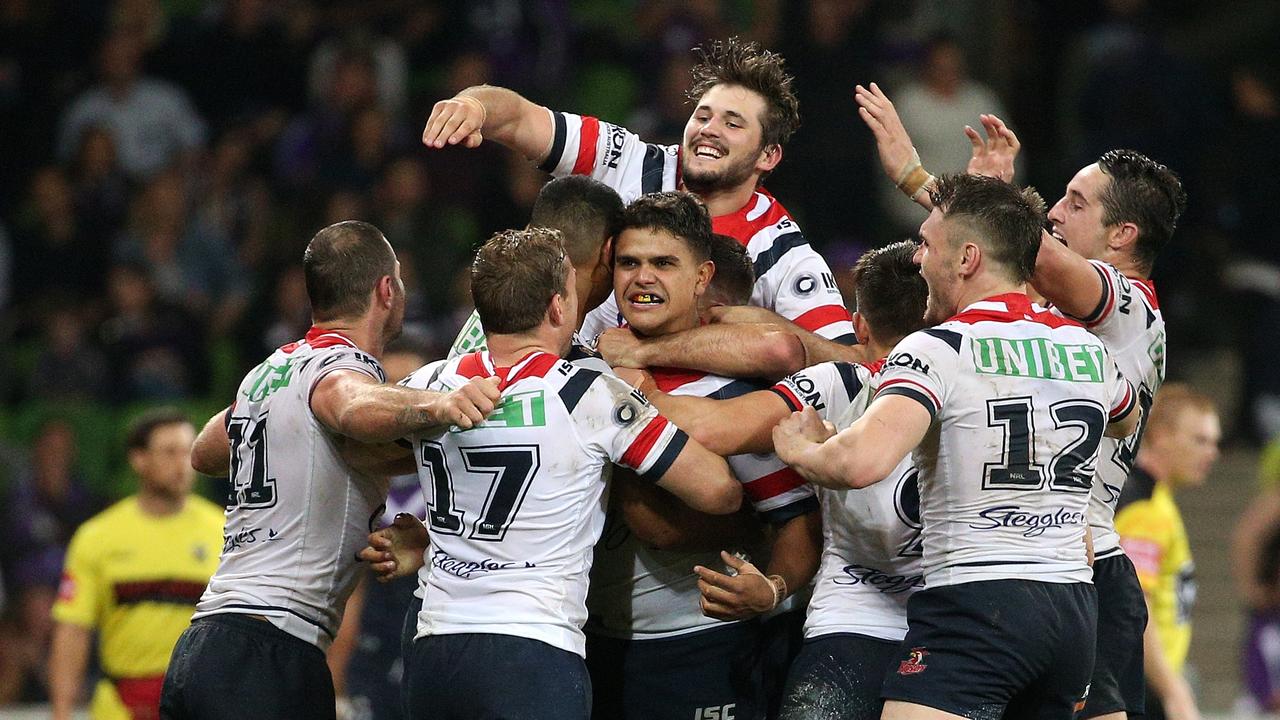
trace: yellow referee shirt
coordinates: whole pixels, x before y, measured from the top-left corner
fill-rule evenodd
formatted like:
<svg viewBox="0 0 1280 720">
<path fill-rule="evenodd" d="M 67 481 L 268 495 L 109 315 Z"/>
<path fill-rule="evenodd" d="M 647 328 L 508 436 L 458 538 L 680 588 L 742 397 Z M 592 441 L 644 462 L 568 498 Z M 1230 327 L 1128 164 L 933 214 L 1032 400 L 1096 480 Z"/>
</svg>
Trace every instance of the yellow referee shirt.
<svg viewBox="0 0 1280 720">
<path fill-rule="evenodd" d="M 222 546 L 223 509 L 198 496 L 189 497 L 180 513 L 160 518 L 143 512 L 135 495 L 117 503 L 80 526 L 70 543 L 53 616 L 55 620 L 97 630 L 100 664 L 107 677 L 128 679 L 163 676 L 177 638 L 189 624 L 197 601 L 217 567 Z M 93 718 L 127 717 L 110 682 L 103 680 L 95 690 L 91 711 Z"/>
<path fill-rule="evenodd" d="M 1196 593 L 1193 561 L 1182 518 L 1168 486 L 1158 483 L 1136 466 L 1127 483 L 1114 521 L 1126 554 L 1134 564 L 1141 584 L 1150 601 L 1151 621 L 1155 623 L 1168 662 L 1177 673 L 1182 671 L 1189 648 L 1191 633 L 1190 616 Z"/>
</svg>

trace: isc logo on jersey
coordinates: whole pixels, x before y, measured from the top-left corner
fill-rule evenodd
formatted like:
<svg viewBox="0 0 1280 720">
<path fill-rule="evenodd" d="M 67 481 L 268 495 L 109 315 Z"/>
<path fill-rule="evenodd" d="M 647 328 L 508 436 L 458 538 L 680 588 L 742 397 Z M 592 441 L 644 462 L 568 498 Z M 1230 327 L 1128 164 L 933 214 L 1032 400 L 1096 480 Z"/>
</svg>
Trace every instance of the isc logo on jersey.
<svg viewBox="0 0 1280 720">
<path fill-rule="evenodd" d="M 545 398 L 542 390 L 514 393 L 503 398 L 502 402 L 487 418 L 477 425 L 467 430 L 451 427 L 450 433 L 463 433 L 482 428 L 489 429 L 542 427 L 546 425 Z"/>
</svg>

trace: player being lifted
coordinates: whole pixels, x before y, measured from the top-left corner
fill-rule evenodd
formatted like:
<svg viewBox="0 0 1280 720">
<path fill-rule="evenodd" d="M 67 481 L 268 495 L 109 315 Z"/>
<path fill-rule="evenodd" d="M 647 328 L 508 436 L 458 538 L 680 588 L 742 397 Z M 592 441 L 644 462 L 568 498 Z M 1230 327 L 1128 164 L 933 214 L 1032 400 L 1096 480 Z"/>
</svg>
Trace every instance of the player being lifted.
<svg viewBox="0 0 1280 720">
<path fill-rule="evenodd" d="M 605 518 L 607 470 L 614 462 L 671 492 L 695 509 L 711 513 L 734 513 L 743 493 L 722 458 L 707 451 L 659 414 L 641 395 L 617 377 L 564 362 L 574 332 L 577 301 L 574 272 L 557 231 L 534 228 L 497 234 L 479 250 L 472 269 L 472 295 L 486 331 L 488 350 L 428 365 L 406 380 L 408 386 L 443 391 L 464 385 L 470 378 L 496 375 L 502 400 L 497 410 L 474 430 L 412 437 L 419 475 L 428 501 L 429 548 L 419 575 L 425 597 L 409 666 L 408 704 L 411 714 L 447 718 L 491 717 L 586 718 L 590 713 L 590 685 L 584 663 L 587 577 Z"/>
<path fill-rule="evenodd" d="M 773 310 L 822 336 L 848 343 L 854 340 L 850 319 L 826 262 L 811 247 L 781 204 L 760 186 L 762 181 L 782 160 L 784 144 L 799 124 L 798 105 L 780 55 L 732 38 L 712 43 L 702 53 L 688 95 L 695 105 L 680 145 L 664 146 L 646 142 L 624 128 L 591 117 L 552 111 L 504 88 L 473 86 L 435 105 L 424 129 L 423 142 L 429 149 L 459 144 L 474 148 L 487 137 L 517 151 L 555 175 L 587 174 L 616 188 L 626 203 L 648 192 L 683 189 L 697 194 L 709 208 L 715 232 L 734 237 L 749 250 L 757 277 L 751 303 Z M 640 353 L 628 333 L 606 333 L 601 340 L 601 352 L 611 361 L 621 356 L 629 365 L 644 367 L 657 357 L 668 363 L 737 377 L 753 370 L 731 351 L 734 329 L 708 326 L 654 340 Z M 592 312 L 583 334 L 593 336 L 619 324 L 616 305 L 608 302 Z M 615 353 L 614 340 L 626 344 Z"/>
<path fill-rule="evenodd" d="M 646 501 L 626 484 L 615 487 L 620 496 L 603 540 L 597 546 L 591 579 L 588 663 L 596 699 L 595 717 L 658 719 L 700 717 L 709 709 L 741 717 L 754 717 L 761 698 L 753 673 L 760 636 L 756 622 L 737 622 L 775 608 L 795 590 L 805 589 L 817 567 L 820 525 L 813 493 L 801 478 L 770 454 L 734 456 L 728 461 L 759 516 L 773 528 L 772 543 L 740 548 L 727 538 L 711 540 L 693 548 L 655 549 L 641 540 L 631 508 Z M 693 195 L 680 192 L 662 192 L 641 197 L 625 209 L 615 245 L 614 293 L 628 326 L 644 337 L 660 337 L 698 326 L 702 301 L 713 285 L 721 296 L 741 292 L 743 297 L 723 297 L 732 303 L 744 302 L 751 291 L 751 274 L 741 247 L 728 237 L 731 247 L 717 253 L 708 214 Z M 701 608 L 695 566 L 721 566 L 720 548 L 765 552 L 769 561 L 747 579 L 765 596 L 756 612 L 739 613 L 727 608 Z M 697 371 L 656 368 L 652 371 L 659 386 L 675 394 L 728 397 L 754 389 L 753 384 Z M 716 253 L 723 258 L 723 269 L 711 260 Z M 738 252 L 736 267 L 730 251 Z"/>
<path fill-rule="evenodd" d="M 929 289 L 925 320 L 940 325 L 910 334 L 887 357 L 874 400 L 859 419 L 836 435 L 811 408 L 793 415 L 773 430 L 777 454 L 812 481 L 830 487 L 864 487 L 886 478 L 912 449 L 919 477 L 925 586 L 908 603 L 908 631 L 883 690 L 885 719 L 1033 713 L 1042 718 L 1069 718 L 1086 691 L 1093 664 L 1097 607 L 1084 541 L 1089 490 L 1103 432 L 1125 437 L 1137 427 L 1136 394 L 1094 335 L 1032 303 L 1024 292 L 1039 248 L 1045 206 L 1033 190 L 1018 190 L 997 179 L 962 174 L 940 178 L 933 193 L 934 209 L 921 228 L 917 260 Z"/>
<path fill-rule="evenodd" d="M 1047 216 L 1053 230 L 1044 236 L 1031 282 L 1059 313 L 1082 321 L 1104 344 L 1126 378 L 1137 386 L 1139 403 L 1145 414 L 1165 375 L 1165 326 L 1150 273 L 1159 251 L 1169 242 L 1186 201 L 1179 179 L 1169 169 L 1134 151 L 1112 150 L 1078 172 Z M 1144 713 L 1143 630 L 1147 621 L 1142 591 L 1134 567 L 1121 548 L 1114 524 L 1115 507 L 1138 452 L 1142 431 L 1126 439 L 1104 438 L 1091 493 L 1089 520 L 1095 552 L 1094 577 L 1099 603 L 1098 626 L 1106 628 L 1106 642 L 1099 642 L 1089 695 L 1081 719 Z M 923 169 L 892 103 L 877 85 L 856 89 L 861 116 L 874 133 L 886 172 L 898 172 L 899 187 L 927 209 L 932 206 L 927 193 L 930 175 Z M 998 117 L 982 116 L 986 141 L 966 127 L 976 158 L 983 158 L 991 172 L 1010 180 L 1020 142 Z M 1191 703 L 1190 687 L 1184 682 L 1171 687 L 1171 702 L 1179 708 Z"/>
<path fill-rule="evenodd" d="M 880 692 L 885 674 L 896 665 L 899 644 L 907 630 L 906 608 L 909 597 L 922 586 L 918 478 L 908 456 L 882 482 L 860 490 L 818 489 L 823 529 L 822 559 L 804 628 L 805 642 L 791 667 L 781 699 L 781 717 L 787 720 L 847 719 L 870 720 L 880 716 Z M 824 419 L 843 429 L 859 416 L 872 395 L 883 363 L 822 362 L 789 376 L 773 388 L 719 401 L 649 392 L 652 402 L 712 449 L 725 454 L 772 451 L 772 428 L 794 411 L 809 405 Z M 905 241 L 865 253 L 853 268 L 856 308 L 853 319 L 858 334 L 874 357 L 883 358 L 903 337 L 923 327 L 926 287 L 913 260 L 915 244 Z M 711 606 L 742 607 L 759 601 L 748 596 L 757 588 L 729 575 L 701 570 L 703 601 Z"/>
<path fill-rule="evenodd" d="M 430 427 L 453 425 L 470 428 L 492 410 L 498 393 L 493 378 L 475 380 L 447 394 L 385 385 L 378 360 L 387 342 L 399 334 L 404 314 L 404 291 L 395 253 L 380 231 L 366 223 L 348 220 L 320 230 L 307 246 L 303 262 L 314 325 L 303 339 L 280 348 L 243 379 L 233 405 L 208 421 L 192 451 L 192 465 L 207 474 L 232 474 L 220 564 L 197 606 L 191 626 L 179 639 L 164 681 L 160 712 L 165 718 L 335 717 L 334 689 L 325 656 L 355 582 L 358 563 L 355 557 L 387 495 L 386 479 L 351 469 L 340 454 L 347 441 L 387 442 Z"/>
</svg>

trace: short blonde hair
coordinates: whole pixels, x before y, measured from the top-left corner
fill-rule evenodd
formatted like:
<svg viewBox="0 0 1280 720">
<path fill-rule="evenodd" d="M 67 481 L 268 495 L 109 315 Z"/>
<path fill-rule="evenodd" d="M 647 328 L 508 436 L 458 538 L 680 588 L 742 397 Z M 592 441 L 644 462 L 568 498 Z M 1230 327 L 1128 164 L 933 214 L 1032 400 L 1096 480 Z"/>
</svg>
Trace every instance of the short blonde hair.
<svg viewBox="0 0 1280 720">
<path fill-rule="evenodd" d="M 1149 411 L 1146 428 L 1147 432 L 1161 432 L 1172 430 L 1185 411 L 1192 410 L 1207 414 L 1217 414 L 1216 406 L 1210 397 L 1184 383 L 1169 383 L 1162 386 L 1156 395 Z"/>
</svg>

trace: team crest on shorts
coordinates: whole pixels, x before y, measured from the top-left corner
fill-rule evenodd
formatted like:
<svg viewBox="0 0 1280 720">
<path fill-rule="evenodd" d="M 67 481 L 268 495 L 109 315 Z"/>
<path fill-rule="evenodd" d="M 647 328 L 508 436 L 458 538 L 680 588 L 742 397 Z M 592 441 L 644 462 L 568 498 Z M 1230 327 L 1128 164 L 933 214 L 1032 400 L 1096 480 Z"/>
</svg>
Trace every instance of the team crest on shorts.
<svg viewBox="0 0 1280 720">
<path fill-rule="evenodd" d="M 1076 702 L 1073 708 L 1073 712 L 1079 713 L 1085 709 L 1091 688 L 1091 683 L 1086 685 L 1084 692 L 1080 699 Z"/>
<path fill-rule="evenodd" d="M 898 674 L 903 675 L 914 675 L 922 672 L 928 667 L 923 661 L 925 656 L 928 655 L 928 651 L 921 647 L 917 647 L 910 650 L 908 659 L 900 662 L 898 670 Z"/>
</svg>

